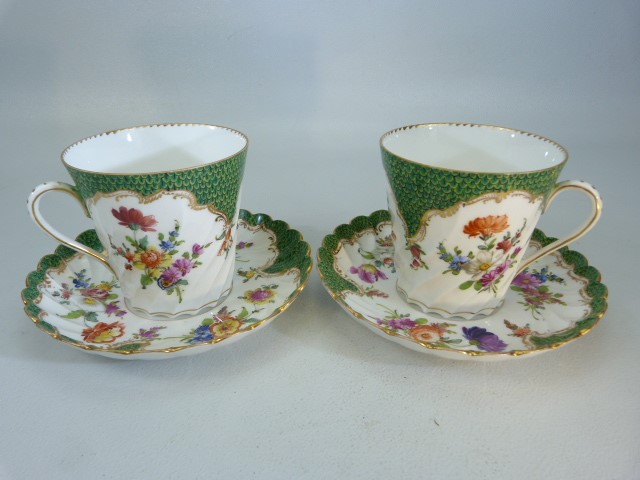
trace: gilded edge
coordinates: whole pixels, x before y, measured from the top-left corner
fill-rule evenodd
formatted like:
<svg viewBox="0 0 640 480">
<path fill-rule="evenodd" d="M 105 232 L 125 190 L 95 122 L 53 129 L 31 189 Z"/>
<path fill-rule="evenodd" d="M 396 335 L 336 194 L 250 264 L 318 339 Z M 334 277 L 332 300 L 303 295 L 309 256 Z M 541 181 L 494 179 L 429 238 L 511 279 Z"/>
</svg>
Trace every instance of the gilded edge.
<svg viewBox="0 0 640 480">
<path fill-rule="evenodd" d="M 86 200 L 87 209 L 90 206 L 96 206 L 100 200 L 112 198 L 118 201 L 124 198 L 132 197 L 136 198 L 141 205 L 147 205 L 155 202 L 165 196 L 171 196 L 174 200 L 181 199 L 186 199 L 188 202 L 188 207 L 192 210 L 196 211 L 207 210 L 214 215 L 222 218 L 227 225 L 234 219 L 229 219 L 227 214 L 217 209 L 211 204 L 200 204 L 194 194 L 188 191 L 172 190 L 162 190 L 150 195 L 145 196 L 135 191 L 125 189 L 114 192 L 107 193 L 103 192 L 98 192 L 92 197 Z"/>
<path fill-rule="evenodd" d="M 508 198 L 517 197 L 523 197 L 533 203 L 540 201 L 542 209 L 544 199 L 544 195 L 520 190 L 506 192 L 495 192 L 484 194 L 470 200 L 460 202 L 446 209 L 442 210 L 435 209 L 427 211 L 422 218 L 420 222 L 420 226 L 414 237 L 408 237 L 408 230 L 406 224 L 403 222 L 406 238 L 413 242 L 419 242 L 424 240 L 429 224 L 434 217 L 447 218 L 456 214 L 460 208 L 478 203 L 484 203 L 491 202 L 500 203 Z"/>
<path fill-rule="evenodd" d="M 278 256 L 265 271 L 274 274 L 283 274 L 296 270 L 299 276 L 299 287 L 290 294 L 286 302 L 266 318 L 239 333 L 240 334 L 256 329 L 277 316 L 289 307 L 306 286 L 312 269 L 311 249 L 300 232 L 291 228 L 285 221 L 275 220 L 263 213 L 253 214 L 242 208 L 239 212 L 239 220 L 251 227 L 265 227 L 274 233 Z M 142 350 L 108 349 L 88 345 L 60 334 L 56 328 L 42 319 L 42 310 L 36 305 L 41 296 L 37 286 L 46 279 L 48 270 L 63 267 L 71 257 L 79 254 L 75 251 L 62 245 L 56 249 L 54 254 L 47 255 L 41 259 L 36 270 L 28 274 L 21 295 L 25 312 L 38 328 L 53 338 L 77 348 L 94 352 L 127 356 L 136 354 L 159 353 L 167 353 L 214 344 L 235 336 L 217 338 L 209 342 L 157 350 Z M 94 230 L 87 230 L 78 236 L 77 240 L 97 249 L 103 249 Z"/>
<path fill-rule="evenodd" d="M 507 352 L 490 352 L 455 350 L 436 346 L 403 336 L 377 325 L 376 327 L 391 336 L 395 336 L 433 350 L 455 353 L 470 357 L 481 356 L 509 356 L 516 357 L 558 348 L 589 333 L 606 313 L 607 308 L 608 288 L 600 282 L 602 274 L 594 267 L 589 265 L 587 258 L 582 254 L 564 247 L 556 252 L 568 266 L 573 268 L 572 273 L 587 280 L 587 284 L 582 291 L 581 296 L 590 298 L 590 311 L 587 316 L 568 329 L 545 336 L 531 336 L 529 340 L 534 349 L 528 350 L 514 350 Z M 354 317 L 370 325 L 371 324 L 365 317 L 348 306 L 344 297 L 347 292 L 357 293 L 358 289 L 353 283 L 343 278 L 335 271 L 333 262 L 336 255 L 343 247 L 344 243 L 350 243 L 356 234 L 367 228 L 377 232 L 381 222 L 390 223 L 390 216 L 387 210 L 380 210 L 373 213 L 369 217 L 361 216 L 354 218 L 350 223 L 338 226 L 333 233 L 325 237 L 317 254 L 317 266 L 323 285 L 336 302 Z M 543 247 L 557 240 L 552 237 L 547 237 L 541 230 L 535 229 L 531 241 L 539 244 Z"/>
</svg>

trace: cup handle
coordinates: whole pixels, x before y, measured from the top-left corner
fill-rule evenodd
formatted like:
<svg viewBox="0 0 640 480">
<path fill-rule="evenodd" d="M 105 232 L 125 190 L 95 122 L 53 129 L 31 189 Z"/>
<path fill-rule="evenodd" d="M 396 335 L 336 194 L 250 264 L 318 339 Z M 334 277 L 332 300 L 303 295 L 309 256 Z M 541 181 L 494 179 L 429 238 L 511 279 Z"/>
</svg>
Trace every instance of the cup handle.
<svg viewBox="0 0 640 480">
<path fill-rule="evenodd" d="M 517 273 L 521 273 L 526 268 L 542 257 L 561 248 L 570 243 L 578 239 L 588 232 L 597 222 L 601 215 L 602 207 L 601 197 L 596 189 L 586 182 L 570 180 L 558 183 L 545 202 L 542 213 L 545 213 L 552 202 L 559 193 L 566 190 L 577 190 L 587 195 L 592 201 L 592 213 L 588 220 L 579 228 L 574 232 L 563 239 L 559 239 L 539 250 L 533 255 L 527 258 L 518 268 Z"/>
<path fill-rule="evenodd" d="M 42 197 L 48 192 L 57 191 L 67 193 L 76 199 L 81 205 L 86 216 L 90 217 L 88 210 L 74 186 L 61 182 L 46 182 L 39 185 L 33 190 L 28 199 L 27 206 L 30 215 L 33 220 L 41 229 L 60 243 L 72 249 L 91 256 L 100 261 L 112 271 L 114 271 L 109 264 L 106 256 L 80 243 L 61 233 L 49 224 L 43 217 L 40 211 L 39 204 Z"/>
</svg>

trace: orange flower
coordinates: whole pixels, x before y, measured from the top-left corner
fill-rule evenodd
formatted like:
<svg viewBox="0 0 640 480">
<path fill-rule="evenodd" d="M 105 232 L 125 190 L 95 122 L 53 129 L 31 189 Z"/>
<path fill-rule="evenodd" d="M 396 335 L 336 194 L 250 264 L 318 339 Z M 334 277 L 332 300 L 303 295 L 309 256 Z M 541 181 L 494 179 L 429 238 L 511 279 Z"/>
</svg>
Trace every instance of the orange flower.
<svg viewBox="0 0 640 480">
<path fill-rule="evenodd" d="M 463 232 L 471 237 L 474 237 L 479 235 L 484 237 L 504 231 L 509 227 L 507 214 L 498 216 L 491 215 L 484 217 L 479 217 L 469 222 L 464 228 Z"/>
<path fill-rule="evenodd" d="M 100 322 L 93 327 L 84 329 L 82 332 L 83 339 L 87 342 L 94 343 L 112 343 L 118 338 L 124 335 L 125 331 L 125 326 L 120 322 L 114 322 L 109 324 L 104 322 Z"/>
<path fill-rule="evenodd" d="M 438 341 L 447 333 L 446 329 L 446 325 L 437 323 L 427 325 L 419 325 L 412 328 L 409 332 L 410 336 L 419 342 L 430 343 Z"/>
<path fill-rule="evenodd" d="M 513 331 L 513 335 L 517 337 L 524 337 L 530 335 L 532 332 L 530 328 L 531 327 L 526 326 L 525 327 L 521 327 L 516 329 Z"/>
<path fill-rule="evenodd" d="M 172 260 L 171 256 L 155 248 L 149 248 L 149 249 L 141 253 L 135 255 L 134 264 L 137 268 L 143 270 L 147 268 L 151 270 L 155 270 L 161 267 L 167 267 L 171 264 Z"/>
</svg>

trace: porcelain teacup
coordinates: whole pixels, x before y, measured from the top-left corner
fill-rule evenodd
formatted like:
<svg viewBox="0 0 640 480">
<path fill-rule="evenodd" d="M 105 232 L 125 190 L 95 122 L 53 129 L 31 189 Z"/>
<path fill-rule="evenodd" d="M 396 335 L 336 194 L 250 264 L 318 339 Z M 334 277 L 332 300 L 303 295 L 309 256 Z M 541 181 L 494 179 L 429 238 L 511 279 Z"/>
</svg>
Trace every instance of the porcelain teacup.
<svg viewBox="0 0 640 480">
<path fill-rule="evenodd" d="M 142 317 L 168 319 L 194 315 L 216 306 L 230 291 L 234 270 L 235 235 L 238 213 L 238 203 L 248 144 L 247 137 L 238 131 L 224 127 L 200 124 L 169 124 L 136 127 L 103 133 L 77 142 L 63 151 L 62 160 L 75 185 L 59 182 L 46 182 L 36 187 L 29 197 L 28 209 L 36 224 L 63 245 L 94 257 L 112 270 L 121 288 L 128 308 Z M 105 251 L 96 251 L 59 232 L 42 217 L 39 205 L 44 193 L 62 191 L 75 197 L 92 220 Z M 84 297 L 108 300 L 111 284 L 102 285 L 90 292 L 85 292 Z"/>
<path fill-rule="evenodd" d="M 407 302 L 428 313 L 436 313 L 446 318 L 457 317 L 468 319 L 491 313 L 500 306 L 513 279 L 535 261 L 577 239 L 593 227 L 600 216 L 602 205 L 598 192 L 589 184 L 579 181 L 556 181 L 568 158 L 567 150 L 555 142 L 540 136 L 508 128 L 474 124 L 423 124 L 404 127 L 386 133 L 381 139 L 382 158 L 388 181 L 388 200 L 395 240 L 394 262 L 398 273 L 397 289 Z M 577 190 L 587 195 L 592 201 L 592 209 L 588 221 L 573 233 L 548 245 L 527 258 L 523 257 L 538 220 L 558 193 L 570 189 Z"/>
</svg>

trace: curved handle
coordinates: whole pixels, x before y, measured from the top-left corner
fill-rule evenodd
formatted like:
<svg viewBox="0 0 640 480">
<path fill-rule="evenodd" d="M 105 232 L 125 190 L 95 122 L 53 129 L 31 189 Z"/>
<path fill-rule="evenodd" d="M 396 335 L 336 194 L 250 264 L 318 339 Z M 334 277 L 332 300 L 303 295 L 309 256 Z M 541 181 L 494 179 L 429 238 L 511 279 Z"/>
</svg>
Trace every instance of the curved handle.
<svg viewBox="0 0 640 480">
<path fill-rule="evenodd" d="M 561 248 L 566 245 L 578 239 L 588 232 L 597 222 L 601 214 L 602 208 L 602 203 L 601 198 L 597 190 L 588 183 L 580 181 L 565 181 L 557 184 L 555 188 L 548 197 L 542 210 L 544 214 L 552 202 L 559 193 L 566 190 L 578 190 L 590 197 L 592 201 L 592 214 L 585 224 L 580 227 L 573 233 L 562 239 L 558 239 L 535 253 L 535 254 L 525 260 L 518 268 L 517 273 L 519 273 L 536 261 L 542 257 Z"/>
<path fill-rule="evenodd" d="M 46 182 L 39 185 L 33 190 L 28 199 L 27 206 L 30 215 L 34 222 L 44 231 L 60 243 L 70 248 L 93 257 L 101 262 L 113 271 L 109 264 L 106 256 L 80 243 L 61 233 L 49 224 L 43 217 L 40 211 L 39 203 L 44 194 L 54 191 L 64 192 L 72 196 L 81 204 L 85 214 L 89 217 L 89 213 L 84 203 L 75 188 L 71 185 L 61 182 Z"/>
</svg>

